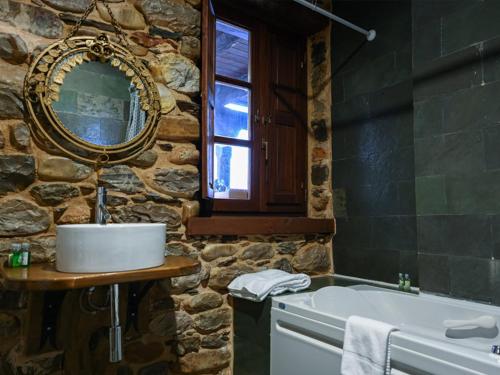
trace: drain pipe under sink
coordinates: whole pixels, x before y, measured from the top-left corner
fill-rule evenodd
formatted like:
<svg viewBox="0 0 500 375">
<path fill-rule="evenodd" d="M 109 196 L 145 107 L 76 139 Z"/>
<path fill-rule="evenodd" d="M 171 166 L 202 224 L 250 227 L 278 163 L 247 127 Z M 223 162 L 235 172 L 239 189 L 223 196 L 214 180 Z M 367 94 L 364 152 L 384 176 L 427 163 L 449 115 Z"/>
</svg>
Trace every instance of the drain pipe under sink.
<svg viewBox="0 0 500 375">
<path fill-rule="evenodd" d="M 109 286 L 110 300 L 110 315 L 111 325 L 109 329 L 109 336 L 110 354 L 109 359 L 111 363 L 116 363 L 121 361 L 123 356 L 122 351 L 122 336 L 119 313 L 119 284 L 113 284 Z M 95 222 L 98 224 L 105 225 L 110 218 L 110 215 L 106 207 L 106 188 L 98 185 L 96 194 L 95 213 Z"/>
<path fill-rule="evenodd" d="M 109 335 L 110 355 L 109 359 L 111 363 L 116 363 L 122 361 L 122 335 L 120 323 L 119 310 L 119 284 L 111 284 L 110 287 L 110 302 L 111 322 L 111 326 L 109 330 Z"/>
</svg>

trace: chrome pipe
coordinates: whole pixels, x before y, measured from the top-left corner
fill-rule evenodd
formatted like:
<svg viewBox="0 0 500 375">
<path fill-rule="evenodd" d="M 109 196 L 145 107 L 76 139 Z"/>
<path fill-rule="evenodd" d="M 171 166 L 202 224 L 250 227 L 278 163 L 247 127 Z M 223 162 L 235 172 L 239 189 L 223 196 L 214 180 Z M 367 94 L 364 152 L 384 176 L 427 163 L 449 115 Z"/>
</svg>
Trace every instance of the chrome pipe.
<svg viewBox="0 0 500 375">
<path fill-rule="evenodd" d="M 293 1 L 314 11 L 336 22 L 340 23 L 345 26 L 360 33 L 365 35 L 368 41 L 373 41 L 376 36 L 376 31 L 372 29 L 371 30 L 367 30 L 360 27 L 338 16 L 337 16 L 306 0 L 293 0 Z"/>
<path fill-rule="evenodd" d="M 98 185 L 96 193 L 95 212 L 95 223 L 105 225 L 111 217 L 106 207 L 107 195 L 106 188 Z"/>
<path fill-rule="evenodd" d="M 109 335 L 110 357 L 109 359 L 111 363 L 116 363 L 121 361 L 123 356 L 122 353 L 122 335 L 120 323 L 119 308 L 119 284 L 111 284 L 110 287 L 110 302 L 111 322 L 111 326 L 109 330 Z"/>
<path fill-rule="evenodd" d="M 109 330 L 109 342 L 110 352 L 109 359 L 111 363 L 116 363 L 121 361 L 123 357 L 122 350 L 122 333 L 120 324 L 119 307 L 119 284 L 113 284 L 109 286 L 110 314 L 110 318 L 111 324 Z M 96 191 L 95 214 L 95 222 L 98 224 L 105 225 L 110 218 L 110 214 L 106 207 L 107 196 L 106 195 L 106 187 L 98 186 Z"/>
</svg>

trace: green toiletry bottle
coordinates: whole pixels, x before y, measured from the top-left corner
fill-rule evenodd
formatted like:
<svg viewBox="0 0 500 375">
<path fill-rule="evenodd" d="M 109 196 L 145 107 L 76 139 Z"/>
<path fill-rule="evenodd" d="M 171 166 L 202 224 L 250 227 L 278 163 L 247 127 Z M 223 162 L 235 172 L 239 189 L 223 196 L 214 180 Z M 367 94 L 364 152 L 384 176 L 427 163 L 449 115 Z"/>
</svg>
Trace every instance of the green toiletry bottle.
<svg viewBox="0 0 500 375">
<path fill-rule="evenodd" d="M 11 245 L 11 251 L 9 255 L 8 262 L 8 266 L 12 268 L 16 268 L 20 266 L 21 245 L 17 243 L 15 243 Z"/>
<path fill-rule="evenodd" d="M 404 287 L 405 281 L 402 273 L 399 273 L 399 278 L 398 289 L 402 291 L 404 290 Z"/>
<path fill-rule="evenodd" d="M 411 291 L 411 282 L 409 274 L 405 274 L 404 283 L 404 291 L 409 292 Z"/>
<path fill-rule="evenodd" d="M 20 266 L 23 267 L 27 267 L 30 265 L 31 261 L 31 257 L 30 244 L 25 242 L 26 243 L 22 243 L 21 247 L 20 260 Z"/>
</svg>

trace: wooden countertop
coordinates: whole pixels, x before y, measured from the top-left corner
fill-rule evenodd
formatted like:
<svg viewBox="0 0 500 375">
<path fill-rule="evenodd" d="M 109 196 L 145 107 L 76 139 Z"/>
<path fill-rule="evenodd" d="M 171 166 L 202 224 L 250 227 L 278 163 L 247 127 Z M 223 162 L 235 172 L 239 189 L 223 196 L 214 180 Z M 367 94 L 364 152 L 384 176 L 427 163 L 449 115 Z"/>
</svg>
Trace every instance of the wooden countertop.
<svg viewBox="0 0 500 375">
<path fill-rule="evenodd" d="M 165 265 L 154 268 L 120 272 L 98 273 L 63 273 L 57 271 L 54 263 L 34 264 L 27 268 L 14 268 L 0 267 L 3 280 L 3 284 L 4 288 L 12 290 L 59 290 L 83 288 L 104 285 L 161 279 L 188 275 L 198 272 L 201 264 L 197 261 L 187 257 L 177 256 L 168 256 L 165 260 Z"/>
</svg>

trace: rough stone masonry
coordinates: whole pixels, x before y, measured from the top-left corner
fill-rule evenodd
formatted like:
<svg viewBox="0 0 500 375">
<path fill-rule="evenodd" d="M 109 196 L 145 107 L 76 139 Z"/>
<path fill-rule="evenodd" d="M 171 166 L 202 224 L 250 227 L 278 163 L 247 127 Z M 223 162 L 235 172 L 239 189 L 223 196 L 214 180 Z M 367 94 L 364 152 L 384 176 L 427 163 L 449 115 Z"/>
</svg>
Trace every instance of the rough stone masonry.
<svg viewBox="0 0 500 375">
<path fill-rule="evenodd" d="M 199 212 L 199 144 L 200 16 L 201 0 L 108 0 L 118 22 L 128 35 L 133 53 L 147 61 L 161 95 L 162 114 L 156 145 L 128 164 L 106 168 L 98 179 L 110 190 L 109 204 L 114 222 L 160 222 L 168 224 L 167 253 L 200 259 L 203 267 L 198 274 L 158 281 L 147 293 L 140 304 L 138 326 L 127 331 L 124 341 L 125 360 L 119 364 L 108 364 L 107 333 L 108 313 L 87 314 L 79 308 L 79 291 L 66 292 L 62 303 L 57 332 L 57 348 L 47 345 L 40 349 L 34 339 L 41 324 L 33 325 L 41 311 L 40 295 L 0 290 L 0 373 L 50 375 L 66 373 L 93 374 L 198 374 L 231 375 L 232 347 L 232 311 L 225 288 L 233 278 L 244 273 L 273 268 L 319 275 L 331 271 L 331 237 L 323 235 L 228 237 L 186 237 L 185 230 L 186 221 Z M 54 262 L 56 224 L 90 223 L 97 179 L 93 168 L 70 160 L 51 148 L 41 147 L 30 137 L 22 104 L 22 83 L 31 59 L 47 45 L 67 34 L 74 20 L 81 16 L 91 0 L 0 0 L 0 256 L 5 257 L 12 242 L 28 241 L 32 245 L 34 262 Z M 330 175 L 331 146 L 330 87 L 323 84 L 322 78 L 329 77 L 329 29 L 310 38 L 308 47 L 310 87 L 309 186 L 309 216 L 317 218 L 333 217 Z M 110 30 L 109 16 L 100 4 L 81 28 L 80 34 L 93 35 Z M 124 298 L 121 310 L 125 313 L 128 304 Z M 123 296 L 127 295 L 127 286 L 123 286 Z"/>
</svg>

